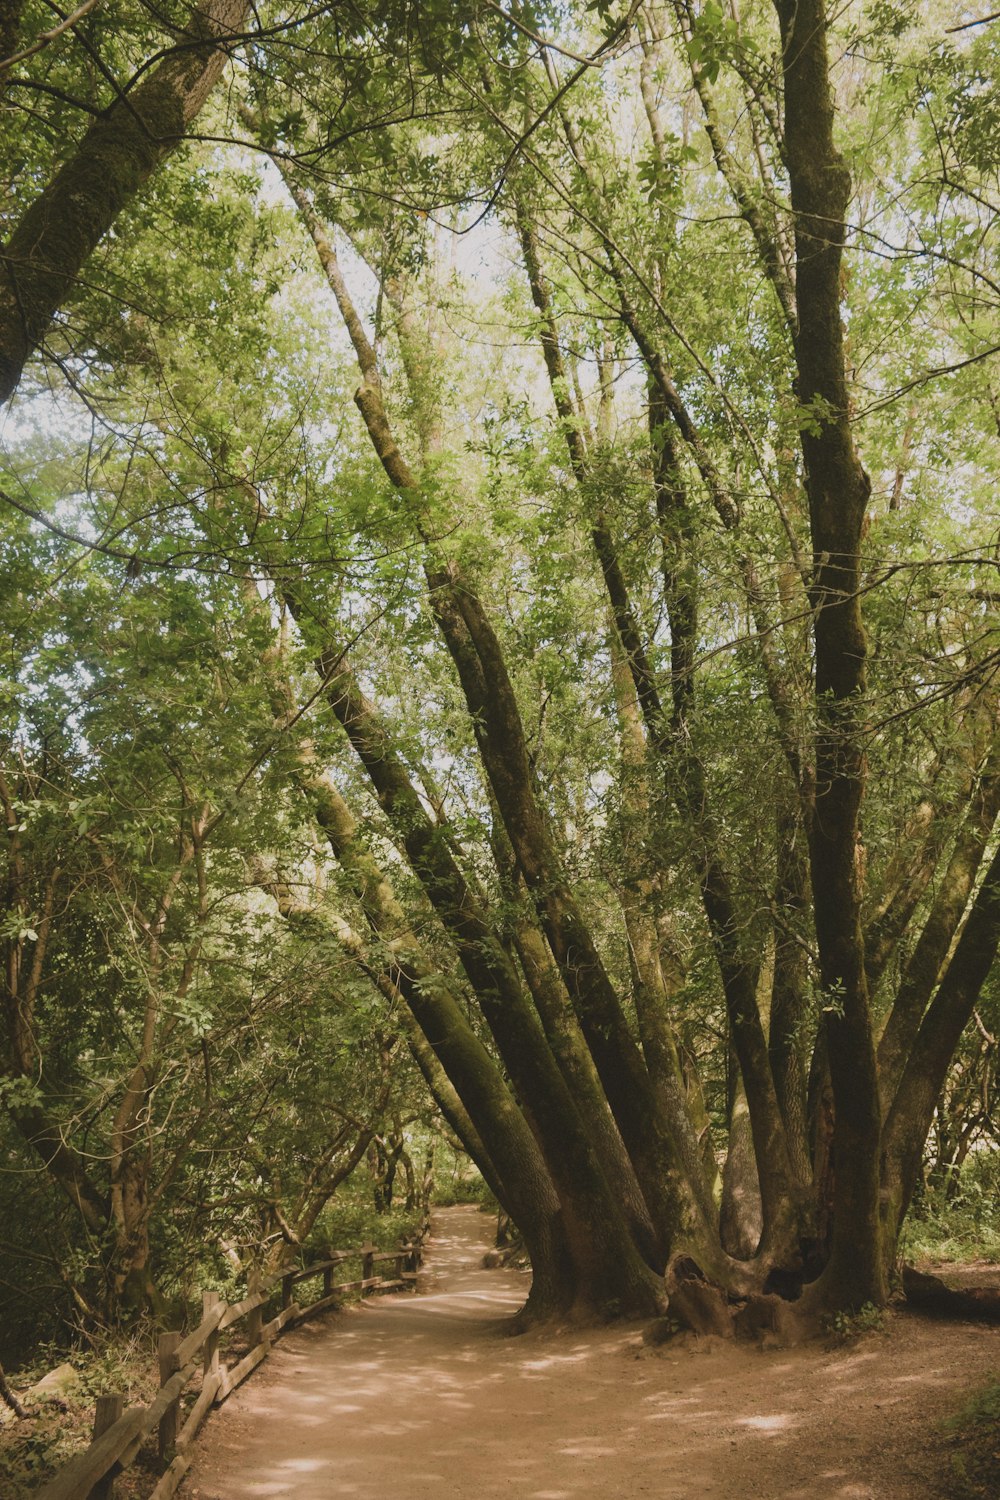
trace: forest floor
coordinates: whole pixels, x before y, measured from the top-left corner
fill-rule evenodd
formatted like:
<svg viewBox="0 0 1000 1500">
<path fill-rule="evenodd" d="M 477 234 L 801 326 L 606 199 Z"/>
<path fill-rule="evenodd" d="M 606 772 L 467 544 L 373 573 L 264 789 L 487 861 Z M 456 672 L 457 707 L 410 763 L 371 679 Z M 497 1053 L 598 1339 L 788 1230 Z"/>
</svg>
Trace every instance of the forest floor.
<svg viewBox="0 0 1000 1500">
<path fill-rule="evenodd" d="M 952 1462 L 963 1454 L 944 1426 L 975 1390 L 1000 1374 L 1000 1328 L 936 1321 L 903 1311 L 888 1313 L 882 1328 L 847 1342 L 773 1351 L 684 1336 L 655 1349 L 643 1345 L 640 1325 L 499 1337 L 503 1324 L 525 1299 L 528 1281 L 520 1271 L 481 1269 L 493 1222 L 472 1207 L 438 1209 L 417 1294 L 377 1298 L 287 1336 L 253 1379 L 210 1420 L 182 1494 L 189 1500 L 442 1500 L 590 1500 L 648 1495 L 661 1500 L 729 1500 L 735 1493 L 772 1500 L 932 1500 L 999 1491 L 961 1487 Z"/>
</svg>

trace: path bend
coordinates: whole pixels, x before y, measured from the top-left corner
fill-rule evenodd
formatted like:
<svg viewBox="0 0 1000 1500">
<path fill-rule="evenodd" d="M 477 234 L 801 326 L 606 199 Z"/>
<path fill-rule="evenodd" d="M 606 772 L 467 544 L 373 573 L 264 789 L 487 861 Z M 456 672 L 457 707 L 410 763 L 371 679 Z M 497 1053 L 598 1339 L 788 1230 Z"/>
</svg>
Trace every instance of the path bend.
<svg viewBox="0 0 1000 1500">
<path fill-rule="evenodd" d="M 187 1500 L 550 1500 L 735 1500 L 946 1500 L 944 1440 L 937 1424 L 1000 1364 L 1000 1330 L 895 1316 L 889 1332 L 840 1349 L 748 1350 L 740 1345 L 685 1341 L 649 1351 L 636 1325 L 555 1334 L 538 1330 L 510 1339 L 496 1336 L 527 1295 L 528 1277 L 515 1271 L 481 1269 L 494 1221 L 470 1207 L 437 1210 L 418 1294 L 377 1298 L 289 1333 L 250 1381 L 209 1420 L 181 1494 Z"/>
</svg>

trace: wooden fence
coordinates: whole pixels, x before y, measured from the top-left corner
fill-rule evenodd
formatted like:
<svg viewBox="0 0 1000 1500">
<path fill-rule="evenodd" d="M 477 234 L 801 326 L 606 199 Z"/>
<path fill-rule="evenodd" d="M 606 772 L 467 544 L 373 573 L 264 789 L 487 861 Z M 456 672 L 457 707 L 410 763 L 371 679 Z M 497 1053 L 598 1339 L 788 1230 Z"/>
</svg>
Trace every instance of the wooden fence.
<svg viewBox="0 0 1000 1500">
<path fill-rule="evenodd" d="M 339 1304 L 343 1293 L 358 1290 L 361 1295 L 403 1289 L 414 1284 L 429 1223 L 425 1217 L 417 1239 L 385 1253 L 372 1244 L 330 1253 L 326 1258 L 300 1269 L 287 1269 L 253 1287 L 246 1299 L 228 1306 L 215 1291 L 204 1292 L 202 1322 L 187 1336 L 172 1331 L 161 1335 L 158 1348 L 160 1389 L 151 1406 L 125 1409 L 122 1395 L 99 1396 L 91 1445 L 62 1468 L 37 1495 L 36 1500 L 112 1500 L 115 1477 L 133 1463 L 146 1440 L 155 1430 L 162 1473 L 148 1500 L 167 1500 L 177 1489 L 191 1462 L 193 1440 L 211 1408 L 221 1404 L 266 1357 L 278 1336 L 288 1328 Z M 219 1336 L 245 1318 L 247 1351 L 232 1366 L 223 1362 Z M 351 1259 L 361 1259 L 361 1278 L 333 1284 L 334 1269 Z M 296 1287 L 321 1278 L 320 1294 L 314 1302 L 297 1301 Z M 182 1416 L 182 1398 L 197 1374 L 201 1385 L 193 1404 Z M 277 1298 L 280 1286 L 280 1309 L 264 1322 L 269 1302 Z M 393 1275 L 388 1279 L 376 1273 L 375 1267 L 393 1262 Z"/>
</svg>

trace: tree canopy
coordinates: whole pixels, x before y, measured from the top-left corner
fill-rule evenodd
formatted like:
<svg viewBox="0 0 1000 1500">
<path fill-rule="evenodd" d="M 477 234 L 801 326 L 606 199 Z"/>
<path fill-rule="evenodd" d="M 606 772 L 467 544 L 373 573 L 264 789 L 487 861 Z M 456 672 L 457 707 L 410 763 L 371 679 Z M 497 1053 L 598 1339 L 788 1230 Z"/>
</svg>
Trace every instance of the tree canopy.
<svg viewBox="0 0 1000 1500">
<path fill-rule="evenodd" d="M 67 1291 L 94 1317 L 157 1301 L 162 1264 L 203 1246 L 296 1247 L 365 1152 L 429 1110 L 470 1156 L 523 1235 L 535 1273 L 526 1318 L 673 1311 L 698 1327 L 786 1297 L 807 1315 L 884 1301 L 933 1124 L 941 1171 L 992 1140 L 1000 907 L 997 578 L 997 24 L 948 1 L 825 8 L 823 0 L 565 5 L 143 3 L 97 0 L 69 16 L 31 0 L 0 20 L 5 202 L 0 297 L 3 392 L 0 797 L 6 823 L 2 1096 L 11 1180 L 42 1172 Z"/>
</svg>

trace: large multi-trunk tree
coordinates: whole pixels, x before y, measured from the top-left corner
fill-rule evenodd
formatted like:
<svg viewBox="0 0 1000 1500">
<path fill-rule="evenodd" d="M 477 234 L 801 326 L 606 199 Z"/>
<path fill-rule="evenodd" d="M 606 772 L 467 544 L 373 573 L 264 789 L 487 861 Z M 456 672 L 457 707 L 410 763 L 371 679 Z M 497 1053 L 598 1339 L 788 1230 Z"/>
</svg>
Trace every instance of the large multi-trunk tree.
<svg viewBox="0 0 1000 1500">
<path fill-rule="evenodd" d="M 238 638 L 269 638 L 253 690 L 280 746 L 253 770 L 291 827 L 322 838 L 339 900 L 317 895 L 312 916 L 349 955 L 359 944 L 441 1110 L 524 1235 L 536 1273 L 530 1314 L 590 1317 L 662 1307 L 718 1328 L 754 1298 L 778 1292 L 809 1316 L 887 1298 L 901 1229 L 954 1054 L 989 982 L 1000 931 L 995 823 L 1000 804 L 987 505 L 997 426 L 988 362 L 994 294 L 981 215 L 994 172 L 966 103 L 987 65 L 978 40 L 925 57 L 929 20 L 882 17 L 861 39 L 851 8 L 831 18 L 820 0 L 750 8 L 674 1 L 616 13 L 487 8 L 468 29 L 448 10 L 310 15 L 269 51 L 266 18 L 205 133 L 241 146 L 169 161 L 180 125 L 128 191 L 164 163 L 150 215 L 102 251 L 108 284 L 154 287 L 157 308 L 123 305 L 114 328 L 81 257 L 54 283 L 46 203 L 71 190 L 99 245 L 129 195 L 99 210 L 85 139 L 23 216 L 9 241 L 19 287 L 48 287 L 29 320 L 16 286 L 17 369 L 56 312 L 74 307 L 76 346 L 110 350 L 84 391 L 109 431 L 98 479 L 86 471 L 69 512 L 51 513 L 25 453 L 11 503 L 68 539 L 100 532 L 105 561 L 138 591 L 186 566 L 243 580 L 223 603 L 202 583 L 205 606 Z M 223 65 L 214 32 L 158 62 L 138 91 L 187 58 L 185 128 Z M 189 252 L 158 263 L 152 241 L 168 227 Z M 272 826 L 254 857 L 295 864 Z M 63 1185 L 83 1213 L 89 1205 L 71 1170 Z M 20 1003 L 10 989 L 14 1067 Z M 13 717 L 22 755 L 39 749 Z"/>
</svg>

